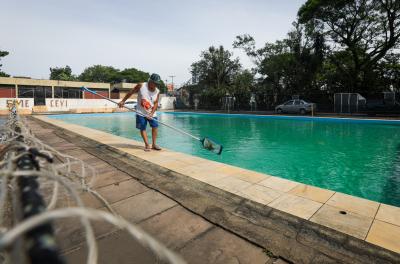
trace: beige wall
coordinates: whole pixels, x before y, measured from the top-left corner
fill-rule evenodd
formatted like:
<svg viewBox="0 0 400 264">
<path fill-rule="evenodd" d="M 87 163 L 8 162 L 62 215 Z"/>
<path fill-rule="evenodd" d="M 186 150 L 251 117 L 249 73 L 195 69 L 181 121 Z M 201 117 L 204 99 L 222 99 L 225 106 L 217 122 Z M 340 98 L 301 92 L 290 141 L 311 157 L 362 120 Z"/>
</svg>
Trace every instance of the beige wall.
<svg viewBox="0 0 400 264">
<path fill-rule="evenodd" d="M 120 91 L 119 96 L 120 94 L 120 99 L 124 98 L 128 91 Z M 137 100 L 137 94 L 133 94 L 129 99 L 132 99 Z"/>
<path fill-rule="evenodd" d="M 120 98 L 123 98 L 127 92 L 136 86 L 136 83 L 118 83 L 114 84 L 106 83 L 82 82 L 69 81 L 51 80 L 38 79 L 20 78 L 4 77 L 0 77 L 0 84 L 9 85 L 15 85 L 18 91 L 18 85 L 43 86 L 52 87 L 52 88 L 57 87 L 66 87 L 79 88 L 83 86 L 94 89 L 105 89 L 110 92 L 114 88 L 120 89 Z M 138 95 L 132 95 L 131 99 L 136 99 Z M 17 95 L 19 93 L 16 91 Z"/>
<path fill-rule="evenodd" d="M 105 89 L 109 90 L 110 88 L 110 83 L 103 83 L 81 82 L 68 81 L 52 80 L 46 80 L 36 79 L 20 78 L 0 77 L 0 84 L 15 85 L 21 85 L 44 86 L 49 86 L 70 87 L 79 88 L 83 86 L 87 86 L 89 88 L 101 89 Z"/>
<path fill-rule="evenodd" d="M 113 84 L 111 85 L 111 89 L 115 88 L 120 89 L 131 89 L 133 88 L 138 84 L 134 83 L 115 83 L 117 84 Z"/>
</svg>

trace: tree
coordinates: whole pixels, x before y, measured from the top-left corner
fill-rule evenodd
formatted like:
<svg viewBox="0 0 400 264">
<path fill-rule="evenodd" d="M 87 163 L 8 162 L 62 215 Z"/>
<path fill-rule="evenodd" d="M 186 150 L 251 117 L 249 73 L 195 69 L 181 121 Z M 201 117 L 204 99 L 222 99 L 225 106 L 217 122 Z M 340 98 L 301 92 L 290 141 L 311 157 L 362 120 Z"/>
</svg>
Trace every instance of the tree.
<svg viewBox="0 0 400 264">
<path fill-rule="evenodd" d="M 0 61 L 1 59 L 1 58 L 6 56 L 9 55 L 9 52 L 5 51 L 1 51 L 0 49 Z M 9 77 L 9 75 L 2 71 L 1 70 L 2 64 L 0 64 L 0 77 Z"/>
<path fill-rule="evenodd" d="M 313 25 L 314 31 L 326 37 L 332 52 L 330 58 L 332 65 L 343 75 L 348 77 L 345 85 L 349 87 L 348 91 L 353 92 L 360 92 L 374 88 L 370 81 L 371 74 L 375 71 L 379 61 L 383 59 L 387 53 L 399 46 L 400 32 L 400 1 L 396 0 L 308 0 L 300 9 L 298 13 L 299 20 L 302 24 Z"/>
<path fill-rule="evenodd" d="M 201 52 L 201 59 L 191 65 L 191 72 L 193 77 L 198 83 L 202 85 L 206 88 L 210 88 L 214 89 L 218 91 L 226 91 L 228 87 L 232 84 L 234 77 L 239 71 L 241 68 L 238 58 L 234 59 L 232 58 L 233 54 L 227 50 L 225 50 L 223 46 L 217 47 L 211 46 L 208 50 Z"/>
<path fill-rule="evenodd" d="M 240 109 L 247 108 L 250 106 L 250 101 L 251 93 L 256 91 L 255 90 L 255 84 L 254 75 L 251 71 L 246 69 L 238 73 L 234 76 L 233 84 L 228 90 L 229 93 L 236 98 L 236 106 L 240 108 Z"/>
<path fill-rule="evenodd" d="M 377 74 L 379 77 L 381 82 L 381 86 L 388 88 L 393 88 L 394 91 L 399 92 L 400 92 L 400 54 L 396 53 L 389 53 L 381 60 L 378 66 Z"/>
<path fill-rule="evenodd" d="M 221 98 L 232 89 L 235 77 L 241 71 L 241 66 L 238 58 L 233 58 L 233 54 L 229 51 L 225 50 L 223 46 L 219 46 L 218 48 L 212 46 L 201 53 L 200 60 L 191 65 L 191 69 L 192 79 L 194 83 L 192 91 L 196 90 L 200 95 L 200 101 L 201 107 L 210 108 L 219 108 Z"/>
<path fill-rule="evenodd" d="M 122 80 L 120 75 L 119 74 L 119 70 L 111 66 L 95 65 L 85 69 L 79 76 L 79 80 L 89 82 L 106 82 L 104 83 L 111 82 L 121 82 Z"/>
<path fill-rule="evenodd" d="M 60 67 L 50 68 L 50 80 L 55 80 L 72 81 L 77 80 L 77 77 L 72 74 L 72 69 L 68 65 L 64 67 Z"/>
<path fill-rule="evenodd" d="M 134 83 L 145 82 L 149 79 L 150 75 L 148 72 L 144 72 L 139 70 L 135 68 L 126 68 L 118 73 L 118 78 L 125 82 Z"/>
<path fill-rule="evenodd" d="M 271 105 L 275 104 L 284 97 L 299 94 L 306 96 L 310 94 L 314 91 L 320 89 L 321 84 L 317 81 L 317 77 L 324 59 L 325 49 L 324 38 L 319 34 L 309 34 L 310 28 L 304 27 L 297 23 L 293 23 L 294 29 L 290 31 L 285 39 L 276 41 L 275 43 L 266 43 L 262 48 L 256 49 L 255 40 L 249 35 L 238 36 L 233 44 L 234 48 L 239 48 L 245 51 L 250 58 L 252 59 L 256 66 L 255 71 L 260 75 L 257 92 L 266 94 L 272 98 L 269 103 L 264 102 Z M 264 101 L 268 99 L 264 96 Z"/>
</svg>

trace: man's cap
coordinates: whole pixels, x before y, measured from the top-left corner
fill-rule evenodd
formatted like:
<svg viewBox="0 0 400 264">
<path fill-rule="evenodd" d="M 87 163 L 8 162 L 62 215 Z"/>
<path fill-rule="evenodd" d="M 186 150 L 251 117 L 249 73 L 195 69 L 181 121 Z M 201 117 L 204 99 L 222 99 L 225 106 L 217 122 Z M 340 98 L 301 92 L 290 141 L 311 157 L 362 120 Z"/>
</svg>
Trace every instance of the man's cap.
<svg viewBox="0 0 400 264">
<path fill-rule="evenodd" d="M 151 75 L 149 79 L 149 83 L 150 81 L 158 85 L 161 85 L 161 78 L 158 74 L 155 73 L 151 74 Z"/>
</svg>

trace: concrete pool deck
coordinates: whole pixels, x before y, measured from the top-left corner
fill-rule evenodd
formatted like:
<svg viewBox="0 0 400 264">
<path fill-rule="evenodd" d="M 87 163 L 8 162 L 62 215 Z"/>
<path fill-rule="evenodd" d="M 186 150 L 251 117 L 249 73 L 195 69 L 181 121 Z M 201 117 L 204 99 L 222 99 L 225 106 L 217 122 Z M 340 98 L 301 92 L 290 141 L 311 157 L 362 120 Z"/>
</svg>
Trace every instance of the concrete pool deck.
<svg viewBox="0 0 400 264">
<path fill-rule="evenodd" d="M 340 193 L 303 184 L 281 178 L 263 174 L 228 165 L 180 153 L 167 150 L 159 152 L 143 152 L 142 143 L 113 135 L 100 131 L 68 123 L 42 116 L 38 116 L 34 118 L 86 138 L 113 149 L 122 155 L 135 157 L 204 184 L 231 194 L 233 201 L 237 197 L 241 197 L 240 204 L 250 202 L 252 208 L 258 204 L 262 205 L 267 218 L 277 211 L 286 213 L 287 217 L 299 224 L 295 238 L 296 242 L 313 249 L 314 258 L 317 251 L 321 252 L 329 258 L 347 262 L 351 259 L 363 263 L 363 256 L 370 260 L 374 259 L 388 263 L 400 261 L 400 208 Z M 336 248 L 330 254 L 322 244 L 319 249 L 317 244 L 324 242 L 311 241 L 301 237 L 301 230 L 305 230 L 304 226 L 307 226 L 306 231 L 312 230 L 323 240 L 337 240 L 333 244 L 337 247 L 341 244 L 341 249 Z M 296 256 L 290 251 L 286 253 L 282 250 L 279 254 L 288 259 L 300 263 L 305 253 L 298 253 L 301 257 Z M 229 229 L 229 219 L 220 219 L 220 225 Z M 270 245 L 274 249 L 276 241 L 267 241 L 264 245 Z M 245 237 L 254 242 L 258 243 L 257 238 Z M 283 247 L 286 242 L 281 241 Z M 245 213 L 252 214 L 251 210 Z M 334 251 L 340 251 L 339 255 Z M 288 232 L 281 229 L 283 233 Z M 207 218 L 207 214 L 202 216 Z M 292 228 L 288 224 L 288 229 Z"/>
<path fill-rule="evenodd" d="M 274 256 L 260 247 L 210 222 L 196 214 L 159 192 L 139 182 L 134 178 L 143 173 L 140 169 L 131 170 L 128 174 L 116 167 L 89 153 L 88 149 L 60 136 L 58 128 L 46 126 L 34 120 L 28 119 L 28 125 L 37 138 L 64 154 L 73 156 L 96 168 L 97 176 L 91 187 L 101 194 L 111 205 L 118 214 L 141 228 L 172 250 L 178 253 L 189 263 L 206 263 L 283 264 L 287 262 Z M 152 252 L 142 246 L 125 232 L 103 222 L 97 220 L 93 225 L 99 248 L 99 263 L 161 263 Z M 67 263 L 86 263 L 87 251 L 85 241 L 85 231 L 76 218 L 69 218 L 53 222 L 56 231 L 57 243 L 66 259 Z M 103 210 L 105 205 L 83 190 L 80 194 L 85 206 Z M 57 207 L 74 206 L 75 202 L 68 196 L 64 196 L 61 192 Z M 79 172 L 81 168 L 72 166 L 70 170 Z"/>
</svg>

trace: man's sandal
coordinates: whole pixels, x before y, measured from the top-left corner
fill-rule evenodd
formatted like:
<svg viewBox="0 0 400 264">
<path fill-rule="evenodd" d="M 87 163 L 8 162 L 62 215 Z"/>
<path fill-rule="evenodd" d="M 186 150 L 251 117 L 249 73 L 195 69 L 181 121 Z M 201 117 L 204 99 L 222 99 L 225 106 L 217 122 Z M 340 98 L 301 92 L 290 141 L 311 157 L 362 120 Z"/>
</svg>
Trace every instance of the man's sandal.
<svg viewBox="0 0 400 264">
<path fill-rule="evenodd" d="M 159 146 L 155 145 L 153 145 L 152 148 L 153 150 L 157 150 L 158 151 L 162 150 Z"/>
</svg>

